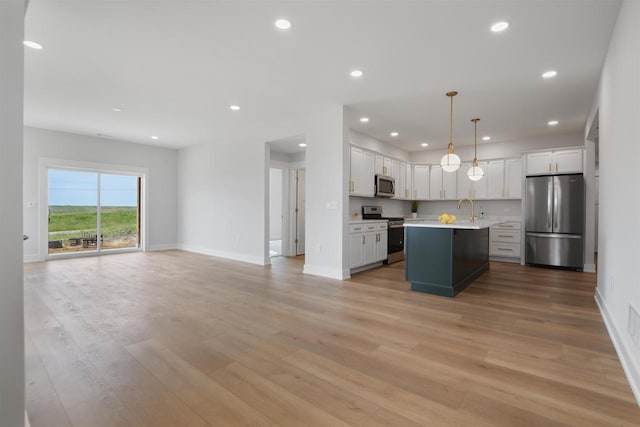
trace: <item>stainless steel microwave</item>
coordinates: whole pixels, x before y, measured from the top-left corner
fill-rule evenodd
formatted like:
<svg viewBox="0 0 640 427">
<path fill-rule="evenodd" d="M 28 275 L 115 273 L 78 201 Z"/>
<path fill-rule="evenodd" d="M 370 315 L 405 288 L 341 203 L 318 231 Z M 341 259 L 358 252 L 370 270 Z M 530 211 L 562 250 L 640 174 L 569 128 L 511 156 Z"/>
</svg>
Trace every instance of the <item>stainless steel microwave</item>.
<svg viewBox="0 0 640 427">
<path fill-rule="evenodd" d="M 376 197 L 395 197 L 395 179 L 389 176 L 378 174 L 376 174 L 375 179 Z"/>
</svg>

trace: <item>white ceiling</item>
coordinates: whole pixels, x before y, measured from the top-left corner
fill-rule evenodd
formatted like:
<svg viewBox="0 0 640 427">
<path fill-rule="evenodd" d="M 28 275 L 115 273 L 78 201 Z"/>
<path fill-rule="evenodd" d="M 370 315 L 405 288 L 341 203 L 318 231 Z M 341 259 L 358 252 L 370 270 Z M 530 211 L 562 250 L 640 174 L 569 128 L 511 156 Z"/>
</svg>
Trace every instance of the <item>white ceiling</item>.
<svg viewBox="0 0 640 427">
<path fill-rule="evenodd" d="M 473 142 L 472 116 L 480 117 L 479 134 L 492 136 L 492 142 L 582 129 L 596 90 L 597 82 L 619 6 L 619 0 L 533 1 L 270 1 L 63 1 L 31 0 L 27 16 L 26 38 L 44 44 L 43 51 L 26 50 L 25 117 L 26 125 L 92 135 L 103 133 L 119 139 L 164 146 L 177 147 L 236 138 L 245 130 L 265 123 L 294 121 L 323 104 L 344 104 L 351 107 L 351 127 L 411 151 L 421 149 L 419 143 L 426 140 L 435 149 L 447 144 L 449 106 L 445 91 L 459 90 L 454 104 L 456 144 L 466 145 Z M 272 24 L 278 17 L 290 18 L 294 27 L 288 32 L 277 31 Z M 490 33 L 489 25 L 504 18 L 512 26 L 502 34 Z M 558 77 L 547 82 L 539 76 L 547 69 L 557 69 Z M 364 78 L 355 81 L 347 74 L 354 68 L 364 69 Z M 362 114 L 372 119 L 366 126 L 357 121 Z M 561 124 L 551 129 L 545 123 L 554 118 Z M 242 106 L 239 112 L 229 111 L 231 103 Z M 397 139 L 388 135 L 393 129 L 401 133 Z M 123 107 L 123 112 L 112 112 L 112 107 Z"/>
</svg>

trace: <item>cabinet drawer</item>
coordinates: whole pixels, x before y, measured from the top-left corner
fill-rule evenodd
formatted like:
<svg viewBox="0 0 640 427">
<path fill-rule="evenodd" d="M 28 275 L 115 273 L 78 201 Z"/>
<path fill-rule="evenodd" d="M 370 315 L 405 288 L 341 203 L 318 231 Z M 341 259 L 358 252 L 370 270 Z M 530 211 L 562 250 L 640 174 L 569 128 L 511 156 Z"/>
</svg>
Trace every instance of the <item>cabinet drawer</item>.
<svg viewBox="0 0 640 427">
<path fill-rule="evenodd" d="M 490 229 L 490 240 L 493 242 L 519 243 L 521 234 L 520 235 L 520 230 L 500 229 Z"/>
<path fill-rule="evenodd" d="M 364 224 L 364 230 L 367 231 L 375 231 L 377 228 L 379 224 Z"/>
<path fill-rule="evenodd" d="M 360 233 L 365 231 L 365 224 L 351 224 L 350 227 L 349 232 L 352 233 Z"/>
<path fill-rule="evenodd" d="M 491 227 L 492 231 L 494 229 L 518 229 L 518 231 L 521 227 L 521 222 L 511 221 L 513 222 L 506 222 L 498 224 L 495 225 Z"/>
<path fill-rule="evenodd" d="M 507 257 L 511 257 L 520 258 L 520 243 L 506 243 L 490 242 L 490 255 L 493 256 Z"/>
</svg>

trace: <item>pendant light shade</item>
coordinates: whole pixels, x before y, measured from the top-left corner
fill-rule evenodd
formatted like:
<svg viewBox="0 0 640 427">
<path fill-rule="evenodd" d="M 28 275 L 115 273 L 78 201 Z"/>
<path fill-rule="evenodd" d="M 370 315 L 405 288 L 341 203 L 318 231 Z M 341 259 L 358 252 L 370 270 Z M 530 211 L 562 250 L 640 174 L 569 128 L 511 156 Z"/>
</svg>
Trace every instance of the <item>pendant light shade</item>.
<svg viewBox="0 0 640 427">
<path fill-rule="evenodd" d="M 455 91 L 452 91 L 445 94 L 450 98 L 450 139 L 448 147 L 448 152 L 442 157 L 441 162 L 441 166 L 444 171 L 449 172 L 454 172 L 460 167 L 461 163 L 459 156 L 455 154 L 452 134 L 453 130 L 453 97 L 459 93 Z"/>
<path fill-rule="evenodd" d="M 474 159 L 471 167 L 468 169 L 467 174 L 468 178 L 472 181 L 477 181 L 481 180 L 484 176 L 484 172 L 481 167 L 478 166 L 477 153 L 477 122 L 481 119 L 475 118 L 470 121 L 474 122 Z"/>
</svg>

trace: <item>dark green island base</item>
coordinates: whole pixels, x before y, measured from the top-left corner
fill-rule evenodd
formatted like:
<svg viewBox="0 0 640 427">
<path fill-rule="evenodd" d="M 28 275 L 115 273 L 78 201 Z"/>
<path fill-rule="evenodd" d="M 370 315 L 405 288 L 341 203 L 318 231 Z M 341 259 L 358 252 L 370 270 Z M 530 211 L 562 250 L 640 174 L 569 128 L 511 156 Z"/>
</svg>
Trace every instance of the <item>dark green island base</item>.
<svg viewBox="0 0 640 427">
<path fill-rule="evenodd" d="M 441 228 L 412 226 L 406 226 L 406 261 L 405 272 L 406 280 L 411 282 L 411 290 L 443 296 L 453 297 L 463 290 L 478 277 L 489 269 L 489 228 L 471 229 Z"/>
</svg>

